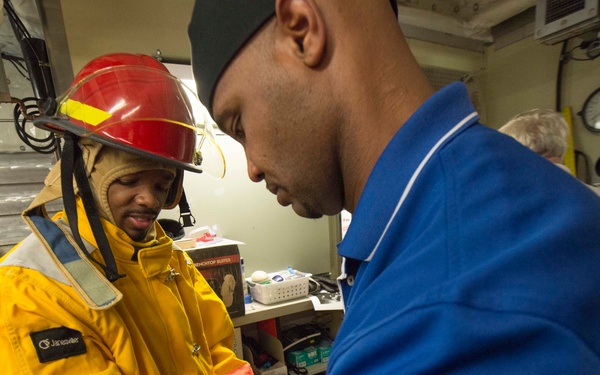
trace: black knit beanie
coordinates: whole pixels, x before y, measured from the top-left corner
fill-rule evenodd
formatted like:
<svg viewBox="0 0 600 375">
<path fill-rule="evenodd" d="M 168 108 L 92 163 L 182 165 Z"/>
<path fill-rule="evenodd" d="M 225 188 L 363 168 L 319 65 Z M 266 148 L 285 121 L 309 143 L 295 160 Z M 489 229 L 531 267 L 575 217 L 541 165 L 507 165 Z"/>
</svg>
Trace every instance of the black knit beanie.
<svg viewBox="0 0 600 375">
<path fill-rule="evenodd" d="M 212 103 L 215 86 L 221 75 L 237 53 L 262 25 L 266 23 L 275 13 L 274 0 L 197 0 L 194 7 L 191 22 L 188 29 L 191 46 L 191 57 L 193 72 L 196 81 L 199 98 L 212 116 Z M 396 0 L 389 0 L 396 15 L 398 11 Z"/>
</svg>

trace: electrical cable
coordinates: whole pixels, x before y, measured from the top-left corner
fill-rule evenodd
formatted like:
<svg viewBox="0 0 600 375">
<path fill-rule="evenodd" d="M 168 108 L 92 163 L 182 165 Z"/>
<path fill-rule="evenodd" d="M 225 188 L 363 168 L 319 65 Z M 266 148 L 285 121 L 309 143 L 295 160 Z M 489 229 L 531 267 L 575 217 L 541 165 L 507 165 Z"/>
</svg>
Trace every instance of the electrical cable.
<svg viewBox="0 0 600 375">
<path fill-rule="evenodd" d="M 47 137 L 39 138 L 33 135 L 29 134 L 26 127 L 29 121 L 40 114 L 37 103 L 38 98 L 28 97 L 20 100 L 14 99 L 12 100 L 16 103 L 13 111 L 14 123 L 17 134 L 23 143 L 30 147 L 36 152 L 44 154 L 49 154 L 55 151 L 59 145 L 59 141 L 53 133 L 50 133 Z M 33 102 L 36 104 L 26 104 Z"/>
<path fill-rule="evenodd" d="M 10 0 L 4 0 L 4 9 L 8 17 L 16 37 L 20 44 L 24 59 L 30 68 L 28 69 L 34 92 L 40 99 L 44 100 L 48 97 L 55 97 L 53 81 L 51 75 L 51 71 L 49 70 L 48 59 L 44 40 L 32 37 L 14 9 Z"/>
<path fill-rule="evenodd" d="M 567 57 L 568 53 L 566 52 L 568 44 L 568 40 L 565 40 L 562 45 L 559 61 L 557 76 L 556 85 L 556 102 L 555 109 L 558 113 L 562 111 L 562 102 L 561 104 L 562 98 L 561 99 L 562 82 L 563 70 L 564 66 L 568 61 Z"/>
<path fill-rule="evenodd" d="M 40 103 L 47 99 L 55 96 L 51 73 L 47 64 L 47 59 L 44 41 L 37 38 L 33 38 L 19 17 L 10 0 L 4 0 L 3 8 L 9 20 L 16 38 L 19 42 L 23 54 L 22 58 L 3 53 L 1 55 L 2 59 L 9 61 L 15 68 L 19 74 L 31 82 L 35 97 L 29 97 L 21 99 L 12 98 L 11 102 L 15 103 L 13 118 L 16 132 L 21 141 L 38 153 L 49 154 L 54 152 L 60 155 L 60 139 L 53 132 L 44 137 L 37 137 L 26 130 L 28 123 L 41 114 Z"/>
<path fill-rule="evenodd" d="M 12 5 L 11 0 L 4 0 L 4 8 L 7 14 L 14 23 L 13 24 L 15 33 L 19 30 L 20 35 L 15 35 L 19 38 L 31 38 L 31 36 L 27 29 L 18 16 Z"/>
<path fill-rule="evenodd" d="M 2 59 L 9 61 L 15 68 L 20 75 L 29 81 L 31 81 L 31 78 L 29 76 L 28 72 L 27 67 L 23 65 L 22 61 L 24 61 L 24 59 L 5 53 L 1 53 L 0 56 L 1 54 Z"/>
<path fill-rule="evenodd" d="M 584 164 L 585 177 L 582 181 L 589 184 L 591 180 L 591 175 L 589 169 L 590 165 L 589 158 L 586 154 L 580 151 L 576 150 L 575 151 L 575 159 L 576 171 L 579 171 L 579 158 L 583 158 Z"/>
<path fill-rule="evenodd" d="M 560 113 L 562 112 L 562 82 L 564 66 L 568 63 L 569 60 L 578 61 L 590 61 L 594 58 L 583 59 L 571 56 L 571 52 L 578 48 L 588 48 L 590 44 L 596 42 L 583 41 L 570 49 L 567 49 L 570 39 L 563 41 L 560 55 L 556 83 L 556 111 Z M 589 183 L 591 176 L 589 169 L 590 165 L 589 159 L 587 155 L 581 151 L 577 150 L 574 150 L 575 156 L 575 169 L 578 170 L 578 166 L 579 158 L 583 158 L 585 165 L 586 178 L 582 181 Z M 597 172 L 600 176 L 600 171 Z"/>
<path fill-rule="evenodd" d="M 592 43 L 588 41 L 581 41 L 580 43 L 574 46 L 565 52 L 566 58 L 567 56 L 569 60 L 580 61 L 589 61 L 593 60 L 589 56 L 585 58 L 577 57 L 573 55 L 573 52 L 578 49 L 582 49 L 583 50 L 588 48 Z"/>
<path fill-rule="evenodd" d="M 307 375 L 309 370 L 303 367 L 298 367 L 296 366 L 292 363 L 288 361 L 286 361 L 286 365 L 289 371 L 290 371 L 295 374 L 300 375 Z"/>
<path fill-rule="evenodd" d="M 574 61 L 590 61 L 593 59 L 589 58 L 578 58 L 571 56 L 570 59 Z"/>
</svg>

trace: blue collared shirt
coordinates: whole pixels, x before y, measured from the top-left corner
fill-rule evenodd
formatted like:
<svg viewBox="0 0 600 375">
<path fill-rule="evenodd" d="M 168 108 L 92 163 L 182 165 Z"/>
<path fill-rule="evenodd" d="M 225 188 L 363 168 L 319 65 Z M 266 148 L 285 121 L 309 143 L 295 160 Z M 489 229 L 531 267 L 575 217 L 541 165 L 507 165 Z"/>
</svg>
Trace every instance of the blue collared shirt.
<svg viewBox="0 0 600 375">
<path fill-rule="evenodd" d="M 402 126 L 381 155 L 371 174 L 356 208 L 348 231 L 338 250 L 344 261 L 341 281 L 346 312 L 343 324 L 336 338 L 327 374 L 432 374 L 449 373 L 472 374 L 593 374 L 600 370 L 600 246 L 600 199 L 575 179 L 512 139 L 480 124 L 464 85 L 457 83 L 444 88 L 433 96 Z"/>
</svg>

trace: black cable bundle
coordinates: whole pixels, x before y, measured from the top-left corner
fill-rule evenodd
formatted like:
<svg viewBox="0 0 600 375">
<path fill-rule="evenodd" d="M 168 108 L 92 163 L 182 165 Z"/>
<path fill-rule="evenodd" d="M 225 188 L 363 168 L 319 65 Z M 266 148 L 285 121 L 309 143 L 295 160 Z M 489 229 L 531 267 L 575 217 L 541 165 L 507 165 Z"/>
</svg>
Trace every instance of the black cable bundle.
<svg viewBox="0 0 600 375">
<path fill-rule="evenodd" d="M 28 71 L 34 94 L 38 98 L 44 100 L 50 97 L 55 98 L 54 86 L 46 48 L 45 41 L 42 39 L 32 37 L 28 30 L 18 16 L 11 3 L 10 0 L 4 0 L 4 9 L 12 27 L 16 37 L 20 45 L 24 60 Z"/>
<path fill-rule="evenodd" d="M 39 115 L 40 113 L 38 106 L 38 98 L 28 97 L 21 100 L 17 101 L 13 111 L 13 114 L 15 129 L 21 141 L 38 153 L 47 154 L 53 153 L 57 149 L 59 141 L 54 134 L 50 133 L 47 137 L 42 138 L 38 138 L 28 133 L 26 126 L 29 120 Z"/>
<path fill-rule="evenodd" d="M 16 37 L 20 44 L 23 58 L 2 54 L 2 58 L 13 64 L 19 73 L 27 78 L 31 82 L 35 97 L 29 97 L 21 99 L 12 98 L 12 102 L 16 103 L 13 114 L 15 129 L 21 141 L 38 153 L 49 154 L 60 150 L 59 139 L 52 133 L 45 137 L 36 137 L 27 131 L 27 123 L 41 114 L 39 104 L 50 98 L 55 98 L 54 88 L 44 40 L 32 37 L 12 6 L 10 0 L 5 0 L 3 7 L 10 22 Z"/>
</svg>

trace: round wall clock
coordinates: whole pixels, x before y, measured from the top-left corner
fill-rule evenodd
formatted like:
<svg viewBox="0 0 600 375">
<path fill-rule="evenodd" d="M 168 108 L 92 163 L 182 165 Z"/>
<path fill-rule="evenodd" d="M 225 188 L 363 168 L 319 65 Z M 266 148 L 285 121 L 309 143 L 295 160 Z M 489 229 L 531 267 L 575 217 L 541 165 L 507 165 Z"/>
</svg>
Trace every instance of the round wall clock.
<svg viewBox="0 0 600 375">
<path fill-rule="evenodd" d="M 588 96 L 581 110 L 578 114 L 582 119 L 585 126 L 591 131 L 600 133 L 600 88 L 598 88 Z"/>
</svg>

